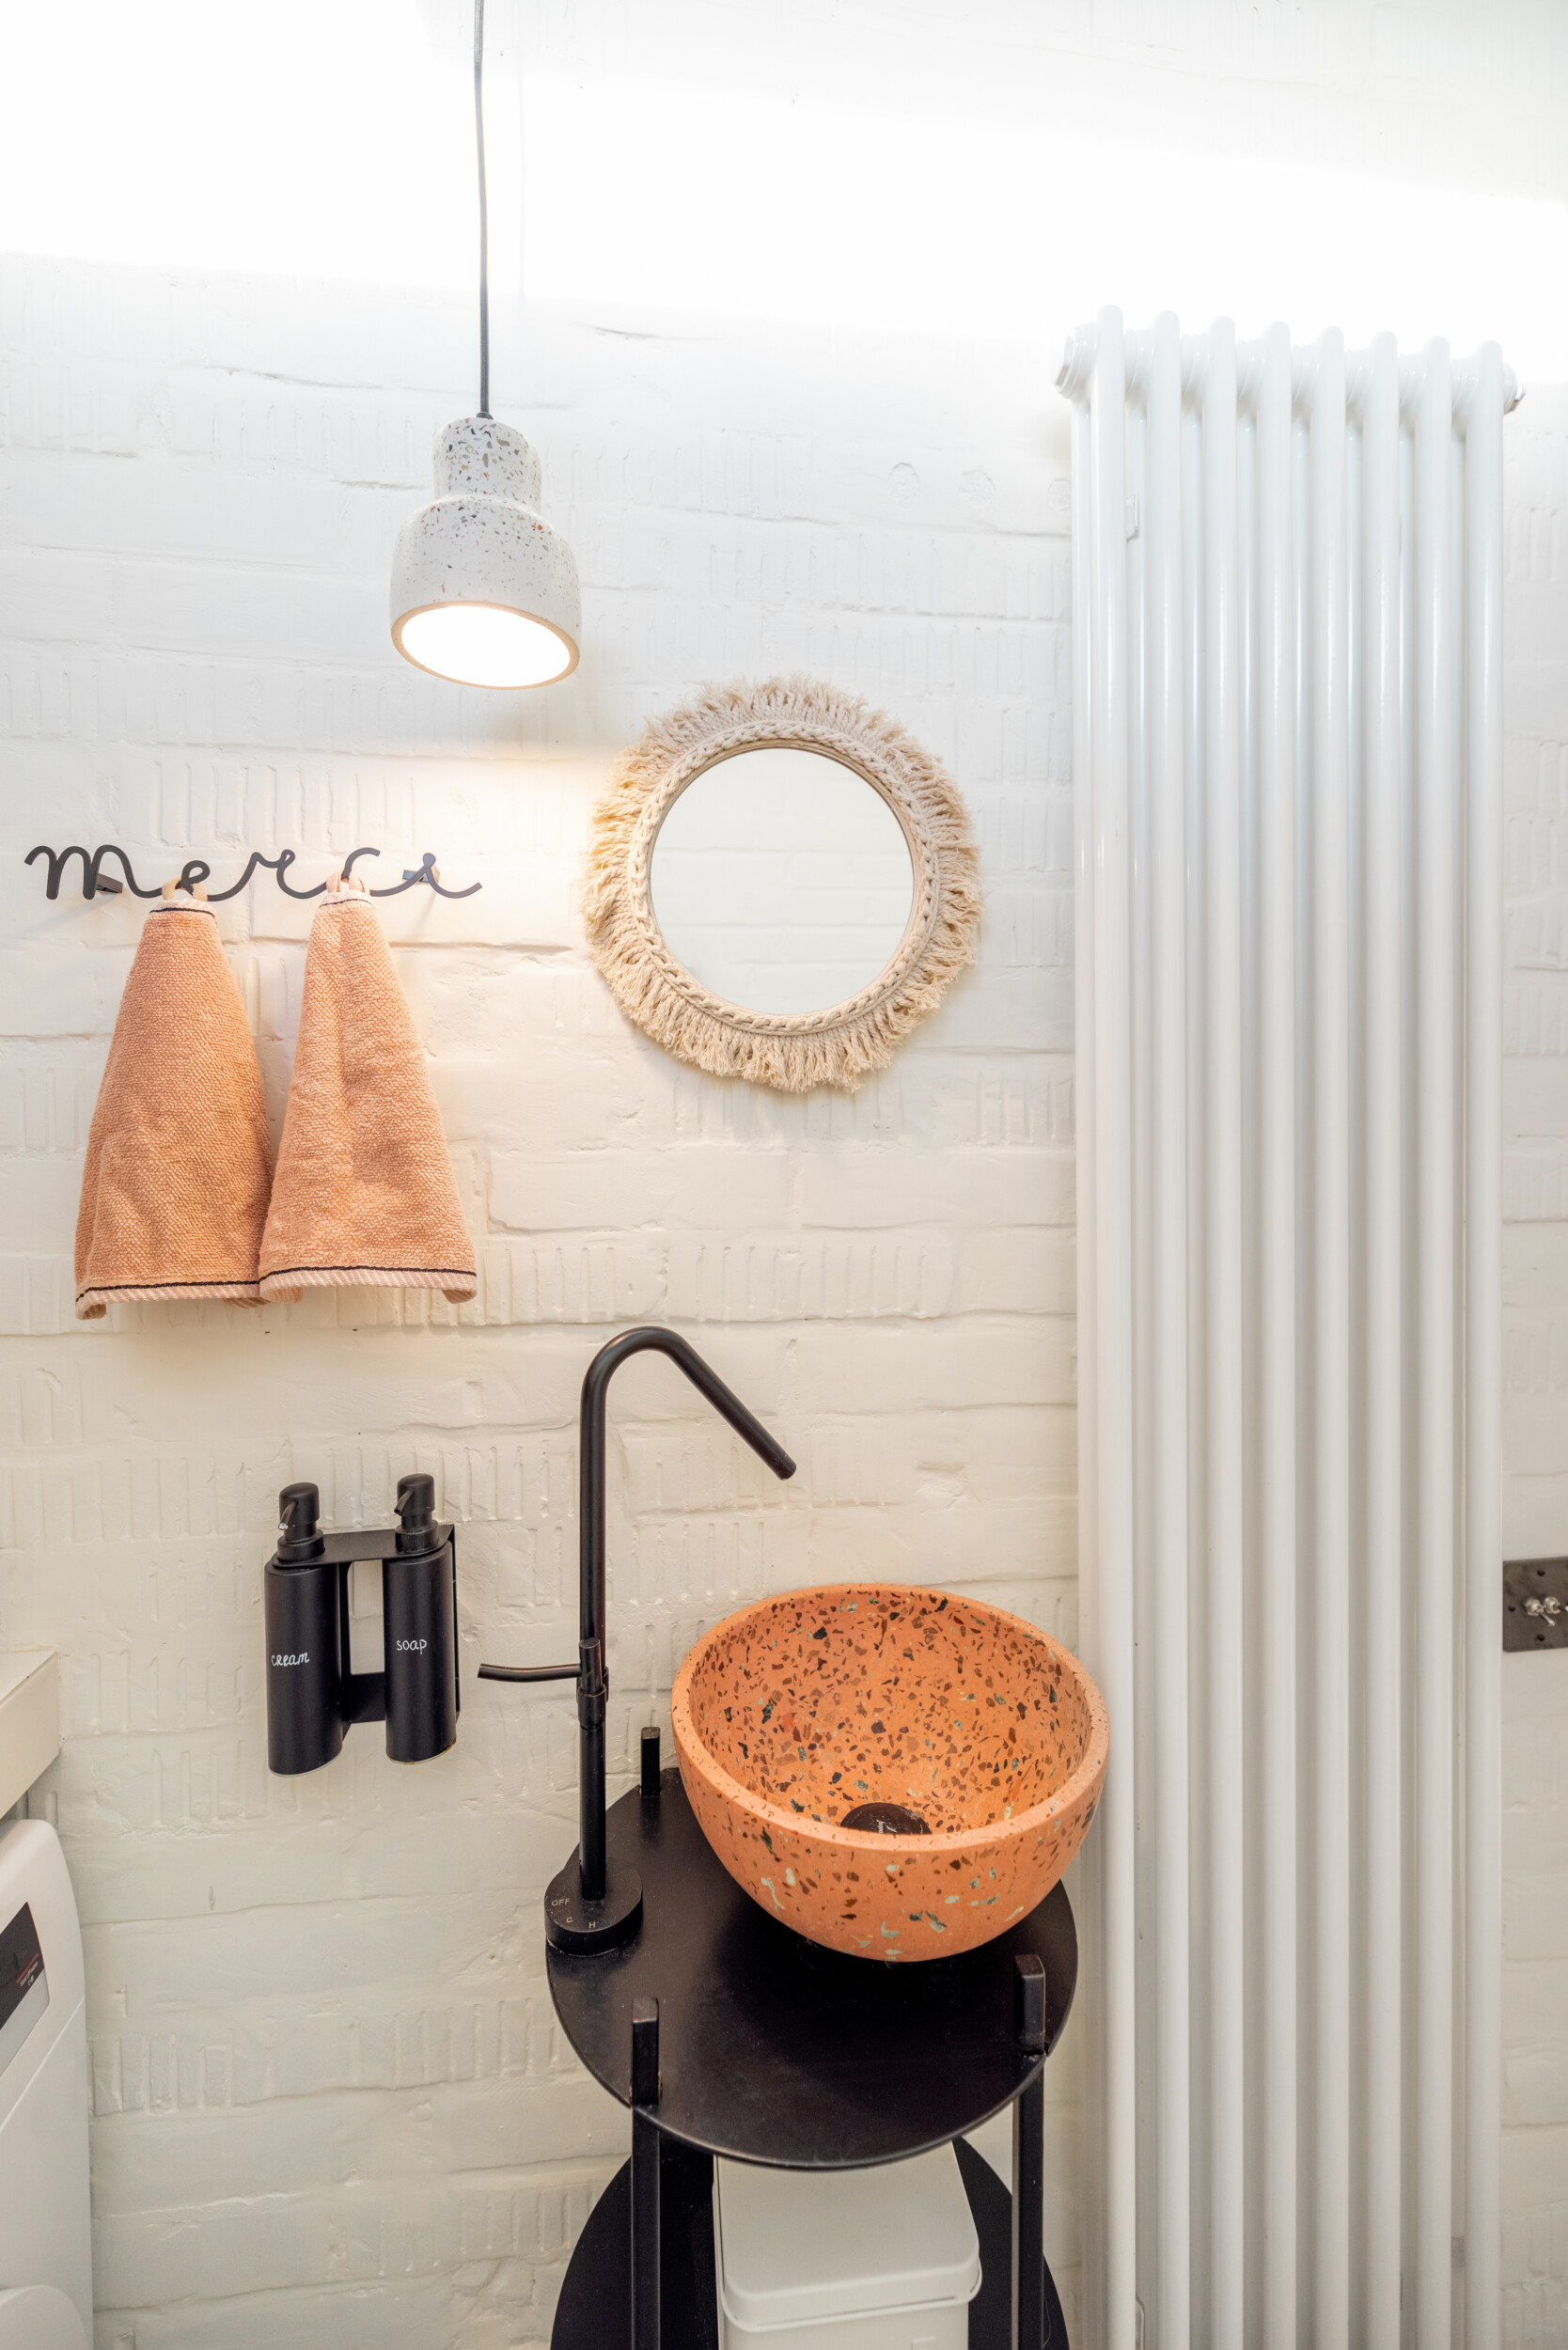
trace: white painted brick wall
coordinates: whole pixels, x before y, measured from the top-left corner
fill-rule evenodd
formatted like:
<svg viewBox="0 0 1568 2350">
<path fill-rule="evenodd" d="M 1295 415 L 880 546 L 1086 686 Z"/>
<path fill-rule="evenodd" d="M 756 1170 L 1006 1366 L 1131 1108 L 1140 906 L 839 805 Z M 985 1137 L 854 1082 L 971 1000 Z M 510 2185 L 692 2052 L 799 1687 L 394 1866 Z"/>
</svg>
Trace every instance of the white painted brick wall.
<svg viewBox="0 0 1568 2350">
<path fill-rule="evenodd" d="M 1073 233 L 1060 208 L 1045 215 L 1041 274 L 995 346 L 671 320 L 635 338 L 589 309 L 501 328 L 500 404 L 540 441 L 548 509 L 579 553 L 587 615 L 584 668 L 568 686 L 514 703 L 441 688 L 389 653 L 384 600 L 391 534 L 428 488 L 431 430 L 469 405 L 469 306 L 403 293 L 22 261 L 0 267 L 5 940 L 0 961 L 0 1639 L 55 1641 L 66 1654 L 67 1749 L 34 1798 L 64 1836 L 87 1927 L 101 2350 L 507 2350 L 544 2344 L 567 2251 L 627 2134 L 560 2041 L 542 1978 L 539 1894 L 573 1836 L 571 1700 L 469 1685 L 458 1750 L 416 1771 L 394 1770 L 365 1730 L 328 1772 L 281 1782 L 264 1770 L 259 1583 L 280 1482 L 314 1476 L 337 1523 L 384 1522 L 398 1473 L 428 1465 L 463 1531 L 463 1659 L 556 1655 L 572 1624 L 574 1396 L 588 1355 L 617 1324 L 650 1315 L 681 1323 L 792 1443 L 803 1474 L 781 1493 L 655 1362 L 617 1382 L 611 1598 L 617 1765 L 693 1637 L 745 1598 L 812 1577 L 874 1572 L 972 1584 L 1072 1638 L 1074 1608 L 1070 713 L 1065 418 L 1055 400 L 1050 238 Z M 222 883 L 254 848 L 298 848 L 309 879 L 361 841 L 486 885 L 462 905 L 409 897 L 383 909 L 425 1043 L 483 1271 L 475 1305 L 367 1294 L 247 1315 L 218 1308 L 124 1309 L 90 1330 L 71 1317 L 70 1246 L 86 1128 L 140 916 L 123 901 L 47 903 L 24 851 L 116 838 L 154 873 L 207 853 Z M 572 896 L 588 810 L 619 745 L 701 679 L 800 666 L 868 695 L 948 760 L 975 810 L 991 893 L 982 963 L 886 1073 L 853 1100 L 783 1101 L 684 1072 L 628 1029 L 583 954 Z M 735 95 L 869 91 L 917 127 L 947 118 L 1318 162 L 1539 196 L 1566 185 L 1568 36 L 1556 0 L 1462 7 L 1005 0 L 967 8 L 800 0 L 785 55 L 772 7 L 502 0 L 495 35 L 550 71 L 614 83 L 681 71 Z M 1510 429 L 1510 1546 L 1568 1547 L 1568 400 L 1535 389 Z M 1517 2350 L 1568 2345 L 1568 1884 L 1562 1658 L 1509 1661 L 1509 2342 Z M 264 885 L 221 915 L 277 1120 L 286 1093 L 309 912 Z M 1077 2053 L 1052 2064 L 1050 2251 L 1075 2303 Z"/>
<path fill-rule="evenodd" d="M 1534 389 L 1508 427 L 1507 988 L 1505 1018 L 1506 1546 L 1512 1556 L 1541 1555 L 1568 1548 L 1568 393 Z M 1557 2350 L 1568 2341 L 1568 1653 L 1505 1658 L 1505 2289 L 1509 2350 Z"/>
<path fill-rule="evenodd" d="M 384 1522 L 398 1473 L 428 1465 L 463 1531 L 463 1658 L 552 1656 L 572 1638 L 575 1391 L 591 1349 L 620 1321 L 681 1322 L 799 1453 L 802 1476 L 781 1493 L 664 1365 L 635 1363 L 616 1386 L 611 1596 L 616 1767 L 697 1633 L 759 1590 L 868 1571 L 972 1585 L 1074 1634 L 1070 807 L 1060 448 L 1029 446 L 1048 400 L 1017 353 L 980 400 L 964 356 L 927 348 L 916 422 L 895 439 L 876 412 L 912 355 L 867 347 L 850 395 L 792 358 L 789 335 L 735 335 L 716 384 L 674 341 L 651 352 L 548 320 L 541 366 L 578 387 L 539 424 L 553 509 L 580 555 L 588 612 L 583 673 L 546 701 L 462 697 L 400 666 L 385 646 L 385 561 L 396 523 L 425 492 L 431 430 L 465 403 L 466 306 L 425 307 L 371 338 L 394 387 L 438 337 L 449 388 L 355 391 L 366 310 L 312 289 L 189 287 L 178 325 L 154 277 L 32 263 L 7 280 L 10 939 L 0 1084 L 0 1402 L 5 1638 L 55 1640 L 66 1654 L 67 1751 L 37 1795 L 65 1837 L 86 1927 L 92 2007 L 100 2344 L 542 2343 L 571 2239 L 626 2143 L 625 2117 L 585 2078 L 556 2029 L 542 1976 L 540 1893 L 572 1841 L 575 1752 L 570 1700 L 469 1684 L 457 1751 L 417 1771 L 394 1769 L 364 1730 L 327 1772 L 282 1782 L 264 1770 L 259 1577 L 280 1481 L 314 1476 L 337 1523 Z M 320 1297 L 290 1310 L 123 1309 L 91 1331 L 71 1319 L 69 1251 L 86 1126 L 140 915 L 125 902 L 46 901 L 15 853 L 69 837 L 122 840 L 146 874 L 200 850 L 225 881 L 253 847 L 297 846 L 311 877 L 367 839 L 395 867 L 432 847 L 472 901 L 395 901 L 384 915 L 426 1047 L 483 1269 L 473 1308 L 403 1295 Z M 993 907 L 981 965 L 891 1070 L 854 1100 L 791 1101 L 698 1078 L 633 1032 L 587 962 L 572 901 L 589 807 L 619 743 L 702 678 L 801 663 L 868 693 L 953 763 L 985 842 Z M 274 1116 L 284 1104 L 309 914 L 266 885 L 219 917 L 253 1019 Z M 1053 2066 L 1054 2170 L 1072 2179 L 1077 2061 Z M 1054 2204 L 1051 2251 L 1072 2294 L 1078 2223 L 1071 2191 Z M 983 464 L 985 513 L 956 487 Z"/>
</svg>

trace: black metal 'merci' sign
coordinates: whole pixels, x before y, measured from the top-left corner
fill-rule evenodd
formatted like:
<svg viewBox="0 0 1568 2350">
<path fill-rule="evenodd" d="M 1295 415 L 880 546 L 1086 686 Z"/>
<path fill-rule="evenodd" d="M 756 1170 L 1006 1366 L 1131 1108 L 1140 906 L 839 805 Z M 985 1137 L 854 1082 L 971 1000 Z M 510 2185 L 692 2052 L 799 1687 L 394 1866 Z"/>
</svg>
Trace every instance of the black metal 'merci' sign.
<svg viewBox="0 0 1568 2350">
<path fill-rule="evenodd" d="M 1568 1648 L 1568 1556 L 1506 1562 L 1504 1572 L 1503 1644 L 1505 1651 Z"/>
<path fill-rule="evenodd" d="M 80 860 L 84 900 L 120 894 L 128 887 L 133 897 L 144 900 L 169 895 L 176 886 L 198 893 L 205 902 L 219 903 L 242 894 L 258 870 L 271 870 L 279 889 L 288 897 L 304 901 L 322 896 L 330 885 L 324 881 L 307 888 L 296 888 L 286 876 L 297 860 L 295 852 L 287 848 L 271 857 L 255 850 L 238 881 L 226 889 L 210 891 L 204 888 L 212 870 L 201 856 L 186 859 L 176 880 L 145 886 L 137 882 L 127 852 L 117 844 L 105 842 L 91 852 L 76 843 L 57 852 L 44 845 L 36 846 L 23 860 L 29 868 L 39 857 L 46 859 L 46 898 L 56 900 L 71 859 Z M 444 899 L 463 899 L 476 894 L 483 885 L 478 882 L 462 890 L 443 886 L 434 853 L 426 852 L 418 869 L 404 869 L 400 883 L 368 892 L 374 899 L 399 895 L 422 884 Z M 347 881 L 357 858 L 381 855 L 379 848 L 365 846 L 353 850 L 340 863 L 339 877 Z M 102 870 L 106 857 L 117 858 L 125 879 L 115 878 Z"/>
</svg>

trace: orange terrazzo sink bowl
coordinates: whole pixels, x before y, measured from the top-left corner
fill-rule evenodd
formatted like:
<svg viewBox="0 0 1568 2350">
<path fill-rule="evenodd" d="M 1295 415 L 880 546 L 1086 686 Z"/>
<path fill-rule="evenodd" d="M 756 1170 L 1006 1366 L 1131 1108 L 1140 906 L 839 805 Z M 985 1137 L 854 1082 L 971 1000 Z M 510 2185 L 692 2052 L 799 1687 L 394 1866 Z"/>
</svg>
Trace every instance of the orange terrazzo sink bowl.
<svg viewBox="0 0 1568 2350">
<path fill-rule="evenodd" d="M 1035 1907 L 1061 1876 L 1093 1819 L 1109 1742 L 1104 1700 L 1082 1666 L 1066 1649 L 1019 1618 L 975 1600 L 930 1590 L 870 1584 L 820 1587 L 762 1601 L 723 1621 L 691 1649 L 675 1678 L 671 1714 L 683 1787 L 707 1840 L 732 1877 L 764 1909 L 810 1940 L 854 1955 L 909 1961 L 949 1956 L 989 1941 Z"/>
</svg>

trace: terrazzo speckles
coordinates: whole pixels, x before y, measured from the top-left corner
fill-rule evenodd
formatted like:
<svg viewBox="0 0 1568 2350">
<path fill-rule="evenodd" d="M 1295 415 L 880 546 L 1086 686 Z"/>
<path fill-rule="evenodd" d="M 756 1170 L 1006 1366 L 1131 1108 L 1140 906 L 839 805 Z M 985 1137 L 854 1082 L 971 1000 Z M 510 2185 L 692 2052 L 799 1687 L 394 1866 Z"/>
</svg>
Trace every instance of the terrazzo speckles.
<svg viewBox="0 0 1568 2350">
<path fill-rule="evenodd" d="M 1021 1619 L 969 1598 L 898 1586 L 849 1585 L 813 1589 L 761 1602 L 726 1620 L 691 1649 L 675 1680 L 671 1716 L 683 1785 L 707 1840 L 731 1875 L 761 1905 L 808 1938 L 845 1952 L 901 1961 L 950 1955 L 990 1940 L 1037 1905 L 1060 1877 L 1090 1825 L 1105 1770 L 1109 1731 L 1100 1693 L 1073 1654 Z M 878 1802 L 916 1812 L 931 1832 L 895 1835 L 840 1825 L 852 1810 Z"/>
<path fill-rule="evenodd" d="M 569 546 L 535 509 L 541 487 L 539 455 L 522 433 L 491 416 L 456 419 L 438 435 L 435 446 L 436 499 L 403 522 L 396 541 L 391 574 L 390 615 L 396 642 L 401 621 L 455 598 L 458 602 L 485 603 L 535 616 L 565 637 L 574 667 L 581 629 L 580 597 L 574 558 Z"/>
</svg>

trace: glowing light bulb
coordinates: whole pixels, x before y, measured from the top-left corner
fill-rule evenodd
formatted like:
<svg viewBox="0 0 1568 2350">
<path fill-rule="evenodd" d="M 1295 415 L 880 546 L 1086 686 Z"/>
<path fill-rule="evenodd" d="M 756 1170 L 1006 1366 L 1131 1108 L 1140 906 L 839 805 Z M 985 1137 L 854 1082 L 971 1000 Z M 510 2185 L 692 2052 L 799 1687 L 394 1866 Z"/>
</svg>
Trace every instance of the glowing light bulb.
<svg viewBox="0 0 1568 2350">
<path fill-rule="evenodd" d="M 394 627 L 394 640 L 407 660 L 432 674 L 463 684 L 502 689 L 525 688 L 548 683 L 569 674 L 578 659 L 575 644 L 557 628 L 532 615 L 488 603 L 460 602 L 409 613 Z"/>
</svg>

